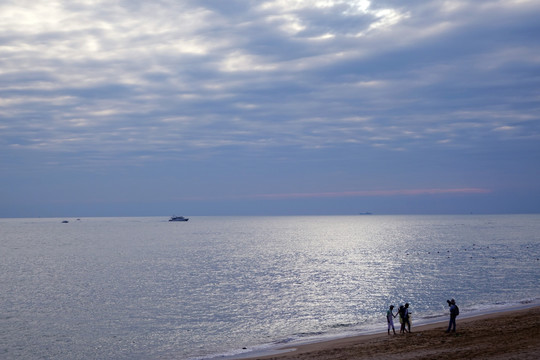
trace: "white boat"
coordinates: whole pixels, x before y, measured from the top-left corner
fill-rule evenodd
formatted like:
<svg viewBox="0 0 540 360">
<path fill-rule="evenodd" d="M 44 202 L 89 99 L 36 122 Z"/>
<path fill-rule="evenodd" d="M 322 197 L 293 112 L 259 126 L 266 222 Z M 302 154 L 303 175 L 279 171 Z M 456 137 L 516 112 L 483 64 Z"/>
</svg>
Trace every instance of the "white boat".
<svg viewBox="0 0 540 360">
<path fill-rule="evenodd" d="M 174 215 L 168 220 L 171 221 L 188 221 L 189 219 L 190 218 L 186 218 L 183 216 L 174 216 Z"/>
</svg>

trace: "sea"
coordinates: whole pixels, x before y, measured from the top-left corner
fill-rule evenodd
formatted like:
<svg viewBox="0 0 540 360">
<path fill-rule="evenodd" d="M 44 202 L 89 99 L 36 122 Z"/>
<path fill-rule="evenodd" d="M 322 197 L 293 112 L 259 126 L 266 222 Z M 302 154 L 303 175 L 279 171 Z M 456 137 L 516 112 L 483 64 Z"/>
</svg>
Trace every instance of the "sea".
<svg viewBox="0 0 540 360">
<path fill-rule="evenodd" d="M 375 332 L 386 332 L 386 311 L 390 305 L 410 304 L 413 326 L 448 318 L 448 299 L 454 298 L 460 309 L 460 317 L 540 304 L 540 215 L 355 215 L 351 216 L 191 217 L 188 222 L 169 222 L 168 217 L 66 218 L 32 218 L 0 219 L 0 359 L 228 359 L 271 352 L 284 346 Z"/>
</svg>

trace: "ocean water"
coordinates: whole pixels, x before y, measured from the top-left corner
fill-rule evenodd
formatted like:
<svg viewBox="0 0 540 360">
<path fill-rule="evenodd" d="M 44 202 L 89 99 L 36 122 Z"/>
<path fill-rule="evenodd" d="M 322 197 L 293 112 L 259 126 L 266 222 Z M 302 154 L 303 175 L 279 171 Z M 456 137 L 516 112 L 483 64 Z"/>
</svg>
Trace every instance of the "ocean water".
<svg viewBox="0 0 540 360">
<path fill-rule="evenodd" d="M 168 222 L 166 217 L 69 219 L 68 225 L 60 222 L 65 219 L 0 219 L 0 359 L 205 359 L 273 349 L 280 345 L 386 330 L 385 312 L 388 306 L 409 302 L 413 325 L 445 316 L 448 311 L 446 299 L 455 298 L 463 315 L 540 302 L 540 215 L 392 216 L 365 215 L 361 216 L 255 217 L 192 217 L 189 222 Z"/>
</svg>

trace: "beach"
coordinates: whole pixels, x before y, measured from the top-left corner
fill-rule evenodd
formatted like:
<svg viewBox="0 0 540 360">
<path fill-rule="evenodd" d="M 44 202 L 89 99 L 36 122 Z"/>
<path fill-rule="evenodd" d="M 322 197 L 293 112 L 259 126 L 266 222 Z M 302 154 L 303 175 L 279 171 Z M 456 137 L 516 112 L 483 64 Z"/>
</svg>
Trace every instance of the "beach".
<svg viewBox="0 0 540 360">
<path fill-rule="evenodd" d="M 282 354 L 251 358 L 271 360 L 312 359 L 326 360 L 333 359 L 426 359 L 540 359 L 540 306 L 526 309 L 495 313 L 462 319 L 458 316 L 456 333 L 446 333 L 447 322 L 441 322 L 433 324 L 413 327 L 411 334 L 403 334 L 391 335 L 384 333 L 345 338 L 331 341 L 308 344 L 299 346 Z"/>
</svg>

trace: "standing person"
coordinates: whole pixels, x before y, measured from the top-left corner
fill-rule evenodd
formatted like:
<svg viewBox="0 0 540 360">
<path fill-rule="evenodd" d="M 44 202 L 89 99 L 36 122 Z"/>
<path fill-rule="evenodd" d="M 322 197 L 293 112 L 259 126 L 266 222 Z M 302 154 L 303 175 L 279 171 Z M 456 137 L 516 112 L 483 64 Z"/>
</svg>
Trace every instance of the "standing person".
<svg viewBox="0 0 540 360">
<path fill-rule="evenodd" d="M 392 328 L 394 335 L 396 334 L 394 326 L 393 319 L 393 318 L 397 316 L 393 314 L 393 310 L 394 306 L 392 304 L 389 308 L 388 312 L 387 310 L 387 315 L 388 331 L 388 335 L 390 335 L 390 331 Z"/>
<path fill-rule="evenodd" d="M 446 332 L 449 333 L 450 331 L 455 332 L 456 332 L 456 318 L 459 314 L 459 309 L 456 304 L 454 299 L 450 299 L 452 300 L 447 300 L 447 302 L 450 308 L 450 318 L 448 328 Z"/>
<path fill-rule="evenodd" d="M 405 307 L 402 305 L 400 305 L 398 312 L 399 316 L 399 320 L 401 325 L 400 328 L 400 333 L 402 333 L 406 332 L 405 327 L 405 322 L 404 318 L 405 314 Z"/>
<path fill-rule="evenodd" d="M 409 305 L 407 302 L 404 307 L 403 318 L 403 327 L 404 329 L 406 324 L 409 334 L 411 331 L 410 326 L 411 328 L 410 319 L 409 309 Z"/>
</svg>

